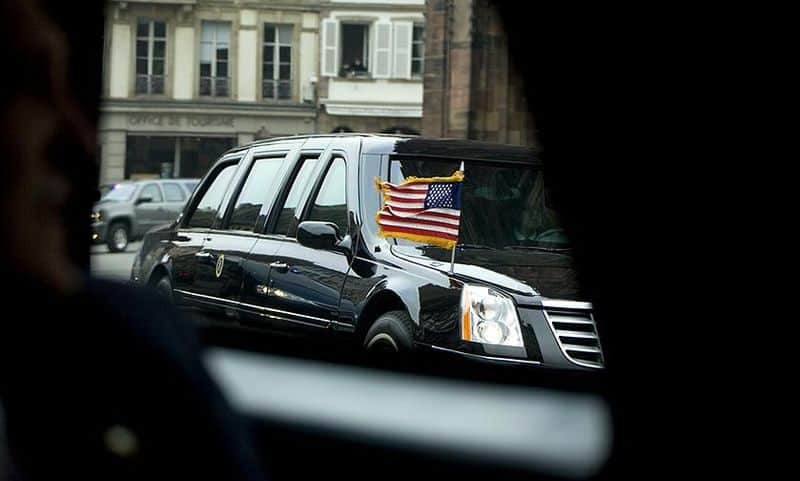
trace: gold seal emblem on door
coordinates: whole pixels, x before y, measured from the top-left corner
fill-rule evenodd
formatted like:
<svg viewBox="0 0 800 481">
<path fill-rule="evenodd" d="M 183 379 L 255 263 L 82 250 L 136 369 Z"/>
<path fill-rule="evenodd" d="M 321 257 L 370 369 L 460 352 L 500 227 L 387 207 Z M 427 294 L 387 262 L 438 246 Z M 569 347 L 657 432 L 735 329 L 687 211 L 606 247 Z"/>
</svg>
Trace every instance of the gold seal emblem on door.
<svg viewBox="0 0 800 481">
<path fill-rule="evenodd" d="M 223 271 L 224 263 L 225 259 L 223 254 L 220 254 L 217 260 L 215 270 L 215 274 L 218 279 L 221 275 Z"/>
</svg>

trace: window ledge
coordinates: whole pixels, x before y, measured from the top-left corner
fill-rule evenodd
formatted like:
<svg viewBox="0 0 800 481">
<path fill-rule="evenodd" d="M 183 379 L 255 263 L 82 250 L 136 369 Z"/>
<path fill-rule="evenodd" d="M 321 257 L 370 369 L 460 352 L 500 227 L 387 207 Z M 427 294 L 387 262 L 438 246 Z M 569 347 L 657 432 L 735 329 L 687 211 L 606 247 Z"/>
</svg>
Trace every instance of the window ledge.
<svg viewBox="0 0 800 481">
<path fill-rule="evenodd" d="M 403 78 L 385 78 L 363 77 L 348 77 L 336 76 L 338 77 L 331 77 L 337 81 L 356 82 L 368 82 L 385 81 L 403 83 L 419 83 L 423 81 L 423 76 L 413 77 L 409 79 Z"/>
</svg>

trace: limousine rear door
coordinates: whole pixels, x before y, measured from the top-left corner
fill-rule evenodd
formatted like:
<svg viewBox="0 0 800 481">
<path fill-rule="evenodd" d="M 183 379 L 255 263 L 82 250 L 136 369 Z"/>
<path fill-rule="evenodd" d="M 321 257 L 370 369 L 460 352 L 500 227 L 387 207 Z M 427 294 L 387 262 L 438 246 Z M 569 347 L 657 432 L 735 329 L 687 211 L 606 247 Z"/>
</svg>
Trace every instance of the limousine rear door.
<svg viewBox="0 0 800 481">
<path fill-rule="evenodd" d="M 309 322 L 301 320 L 293 313 L 282 308 L 284 304 L 279 300 L 286 292 L 282 290 L 276 290 L 272 281 L 273 271 L 288 271 L 288 267 L 278 259 L 277 254 L 285 242 L 293 242 L 292 235 L 297 226 L 299 215 L 298 211 L 301 207 L 319 173 L 319 151 L 304 151 L 292 165 L 289 176 L 276 200 L 259 238 L 252 250 L 246 264 L 241 308 L 246 314 L 245 319 L 263 328 L 278 331 L 293 331 L 297 329 L 327 327 L 327 321 Z"/>
<path fill-rule="evenodd" d="M 170 259 L 172 266 L 172 280 L 176 302 L 184 307 L 201 307 L 205 304 L 198 302 L 200 297 L 196 295 L 198 287 L 198 280 L 203 278 L 202 270 L 208 268 L 200 254 L 205 239 L 214 223 L 223 199 L 238 167 L 240 156 L 235 156 L 224 160 L 214 167 L 199 187 L 199 191 L 193 196 L 186 215 L 181 219 L 180 224 L 171 240 Z"/>
<path fill-rule="evenodd" d="M 256 232 L 263 209 L 268 209 L 274 199 L 287 165 L 287 156 L 291 155 L 290 146 L 284 146 L 258 155 L 251 153 L 244 161 L 241 169 L 222 205 L 228 207 L 221 209 L 214 226 L 208 231 L 201 249 L 196 255 L 199 259 L 198 265 L 205 265 L 198 272 L 194 293 L 199 302 L 207 304 L 206 310 L 217 317 L 238 318 L 243 282 L 244 264 L 251 250 L 258 239 Z"/>
</svg>

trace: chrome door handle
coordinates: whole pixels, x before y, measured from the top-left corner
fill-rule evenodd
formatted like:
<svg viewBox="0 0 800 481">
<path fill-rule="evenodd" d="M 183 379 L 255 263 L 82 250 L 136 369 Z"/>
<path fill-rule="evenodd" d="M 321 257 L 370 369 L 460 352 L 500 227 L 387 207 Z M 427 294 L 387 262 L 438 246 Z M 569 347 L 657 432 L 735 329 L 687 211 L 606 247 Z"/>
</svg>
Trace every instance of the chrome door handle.
<svg viewBox="0 0 800 481">
<path fill-rule="evenodd" d="M 275 261 L 270 264 L 271 268 L 276 270 L 279 272 L 284 273 L 288 272 L 289 266 L 285 263 L 281 261 Z"/>
</svg>

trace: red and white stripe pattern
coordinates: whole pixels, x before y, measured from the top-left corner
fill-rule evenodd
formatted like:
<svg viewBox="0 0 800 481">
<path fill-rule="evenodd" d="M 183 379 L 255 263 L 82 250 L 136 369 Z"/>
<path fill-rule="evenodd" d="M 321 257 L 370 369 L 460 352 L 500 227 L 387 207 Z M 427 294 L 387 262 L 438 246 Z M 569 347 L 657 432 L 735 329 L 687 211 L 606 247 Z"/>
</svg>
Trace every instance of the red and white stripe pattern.
<svg viewBox="0 0 800 481">
<path fill-rule="evenodd" d="M 383 236 L 406 238 L 418 241 L 426 241 L 449 248 L 458 240 L 460 217 L 460 210 L 451 208 L 425 208 L 426 201 L 431 183 L 423 182 L 409 183 L 397 185 L 384 182 L 382 186 L 385 201 L 384 208 L 378 213 L 377 220 Z"/>
</svg>

